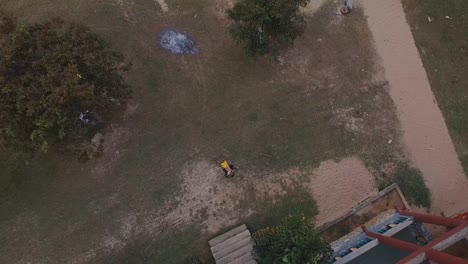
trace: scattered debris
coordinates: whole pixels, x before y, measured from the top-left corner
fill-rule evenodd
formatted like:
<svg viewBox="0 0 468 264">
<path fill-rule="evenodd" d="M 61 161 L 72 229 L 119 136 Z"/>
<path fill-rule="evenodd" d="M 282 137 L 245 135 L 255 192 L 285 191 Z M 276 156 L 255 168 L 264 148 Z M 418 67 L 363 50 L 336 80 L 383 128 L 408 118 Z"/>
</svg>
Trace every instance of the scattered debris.
<svg viewBox="0 0 468 264">
<path fill-rule="evenodd" d="M 194 55 L 200 53 L 194 42 L 189 36 L 183 33 L 172 30 L 165 30 L 160 33 L 160 46 L 165 49 L 168 50 L 172 53 L 177 54 L 190 54 Z"/>
<path fill-rule="evenodd" d="M 392 139 L 389 139 L 388 142 L 388 144 L 391 144 L 392 143 Z"/>
<path fill-rule="evenodd" d="M 427 16 L 428 21 L 431 22 L 432 22 L 432 21 L 431 17 Z"/>
<path fill-rule="evenodd" d="M 351 12 L 353 8 L 353 1 L 351 0 L 346 0 L 344 1 L 344 5 L 340 10 L 343 15 L 345 15 L 351 13 Z"/>
<path fill-rule="evenodd" d="M 169 10 L 169 8 L 165 0 L 156 0 L 156 1 L 159 5 L 161 9 L 161 10 L 163 13 L 167 13 Z"/>
<path fill-rule="evenodd" d="M 278 61 L 280 65 L 284 65 L 285 63 L 284 57 L 283 59 L 280 55 L 279 57 L 278 55 L 277 60 Z"/>
<path fill-rule="evenodd" d="M 79 116 L 80 121 L 84 124 L 87 125 L 92 125 L 96 122 L 93 121 L 93 113 L 88 110 L 84 111 L 86 112 L 81 112 Z"/>
<path fill-rule="evenodd" d="M 450 17 L 449 16 L 445 16 L 446 19 L 450 19 Z"/>
</svg>

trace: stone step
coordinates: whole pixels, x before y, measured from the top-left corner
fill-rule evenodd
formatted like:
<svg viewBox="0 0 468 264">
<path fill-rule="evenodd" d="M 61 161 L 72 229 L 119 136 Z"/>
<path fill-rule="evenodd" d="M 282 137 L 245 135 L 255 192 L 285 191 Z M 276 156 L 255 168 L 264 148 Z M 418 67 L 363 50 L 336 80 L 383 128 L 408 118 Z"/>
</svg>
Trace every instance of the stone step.
<svg viewBox="0 0 468 264">
<path fill-rule="evenodd" d="M 238 234 L 237 235 L 226 240 L 221 243 L 218 244 L 211 248 L 212 253 L 214 253 L 219 252 L 219 251 L 229 247 L 242 240 L 246 238 L 250 238 L 251 236 L 250 231 L 248 230 L 244 230 L 244 231 Z"/>
<path fill-rule="evenodd" d="M 250 251 L 249 253 L 247 253 L 238 258 L 233 261 L 232 261 L 227 264 L 243 264 L 252 263 L 256 264 L 256 263 L 253 259 L 253 258 Z"/>
<path fill-rule="evenodd" d="M 244 257 L 244 255 L 250 255 L 251 258 L 251 252 L 253 248 L 253 246 L 254 245 L 250 244 L 246 246 L 233 252 L 226 256 L 216 261 L 217 264 L 228 264 L 238 259 L 239 258 Z"/>
<path fill-rule="evenodd" d="M 250 236 L 249 236 L 245 238 L 239 237 L 238 241 L 237 242 L 229 246 L 222 248 L 218 248 L 221 250 L 216 251 L 212 250 L 213 255 L 215 259 L 216 260 L 220 259 L 225 256 L 247 245 L 252 243 Z M 223 245 L 228 242 L 230 242 L 233 238 L 230 239 L 218 245 Z"/>
<path fill-rule="evenodd" d="M 209 242 L 210 247 L 212 247 L 218 244 L 223 242 L 228 239 L 235 236 L 240 233 L 246 230 L 247 230 L 247 228 L 245 224 L 231 230 L 226 233 L 211 240 Z"/>
</svg>

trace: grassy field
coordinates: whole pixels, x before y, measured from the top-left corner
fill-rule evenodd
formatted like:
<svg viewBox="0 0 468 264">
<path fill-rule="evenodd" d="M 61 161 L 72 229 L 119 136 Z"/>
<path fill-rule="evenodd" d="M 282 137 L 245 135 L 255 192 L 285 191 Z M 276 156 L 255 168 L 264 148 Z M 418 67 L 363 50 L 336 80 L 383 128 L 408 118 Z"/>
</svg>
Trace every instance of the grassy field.
<svg viewBox="0 0 468 264">
<path fill-rule="evenodd" d="M 429 0 L 404 0 L 405 10 L 418 48 L 428 75 L 430 83 L 446 121 L 451 136 L 465 171 L 468 173 L 468 60 L 468 2 L 461 0 L 449 0 L 445 1 Z"/>
<path fill-rule="evenodd" d="M 397 120 L 392 102 L 387 92 L 387 85 L 374 61 L 374 53 L 365 19 L 359 8 L 345 20 L 336 14 L 338 2 L 325 5 L 313 16 L 307 18 L 308 26 L 304 35 L 280 55 L 284 63 L 266 58 L 251 60 L 234 44 L 227 32 L 228 22 L 222 12 L 228 5 L 228 1 L 201 0 L 197 1 L 167 0 L 170 11 L 164 14 L 155 0 L 129 1 L 105 0 L 99 1 L 3 0 L 0 6 L 24 19 L 35 21 L 54 16 L 85 23 L 108 40 L 132 62 L 133 67 L 127 78 L 134 89 L 134 99 L 124 120 L 107 129 L 105 136 L 106 151 L 101 159 L 81 164 L 71 157 L 52 152 L 33 156 L 4 152 L 0 152 L 0 191 L 0 263 L 42 262 L 49 263 L 77 262 L 108 263 L 181 263 L 195 255 L 210 262 L 207 240 L 215 234 L 206 230 L 206 220 L 220 208 L 235 206 L 234 214 L 223 216 L 228 220 L 218 232 L 245 221 L 253 230 L 276 222 L 289 213 L 301 211 L 310 216 L 317 215 L 317 208 L 309 192 L 302 187 L 303 182 L 281 183 L 288 192 L 260 198 L 256 184 L 273 181 L 274 175 L 298 167 L 312 170 L 325 160 L 355 156 L 364 161 L 375 175 L 377 182 L 387 182 L 392 176 L 387 170 L 392 163 L 404 161 Z M 206 199 L 199 197 L 214 180 L 203 176 L 217 170 L 216 165 L 209 162 L 218 154 L 224 154 L 240 168 L 240 175 L 229 183 L 228 191 L 235 193 L 237 186 L 249 186 L 234 205 L 226 204 L 225 197 L 232 195 L 209 192 Z M 158 47 L 158 33 L 167 27 L 187 32 L 194 38 L 201 52 L 199 56 L 179 56 L 168 53 Z M 193 204 L 193 208 L 178 208 L 184 204 Z"/>
</svg>

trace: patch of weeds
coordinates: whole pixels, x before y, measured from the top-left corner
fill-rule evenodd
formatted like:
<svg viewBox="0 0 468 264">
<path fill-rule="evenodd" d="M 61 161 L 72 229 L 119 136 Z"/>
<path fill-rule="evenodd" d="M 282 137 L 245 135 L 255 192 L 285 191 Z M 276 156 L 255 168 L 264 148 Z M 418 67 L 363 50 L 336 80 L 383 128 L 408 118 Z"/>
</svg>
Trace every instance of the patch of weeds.
<svg viewBox="0 0 468 264">
<path fill-rule="evenodd" d="M 255 112 L 250 112 L 247 117 L 249 121 L 256 122 L 258 119 L 258 114 Z"/>
<path fill-rule="evenodd" d="M 281 108 L 280 104 L 277 102 L 273 102 L 275 103 L 272 103 L 269 107 L 271 111 L 272 112 L 276 113 L 280 112 Z"/>
<path fill-rule="evenodd" d="M 22 154 L 17 154 L 14 158 L 8 157 L 2 157 L 2 162 L 3 168 L 9 168 L 10 170 L 2 173 L 2 177 L 0 177 L 0 190 L 7 188 L 11 185 L 17 185 L 24 181 L 20 178 L 22 170 L 23 170 L 28 166 L 28 162 L 29 158 Z"/>
<path fill-rule="evenodd" d="M 394 183 L 390 180 L 378 180 L 378 190 L 381 191 L 393 184 Z"/>
<path fill-rule="evenodd" d="M 30 153 L 24 153 L 18 152 L 14 153 L 8 157 L 3 152 L 0 156 L 2 158 L 2 162 L 0 163 L 0 167 L 4 168 L 0 176 L 0 196 L 1 196 L 13 193 L 17 190 L 21 189 L 24 185 L 32 179 L 39 173 L 40 169 L 34 167 L 41 164 L 46 165 L 40 162 L 40 157 L 35 159 L 34 155 Z"/>
<path fill-rule="evenodd" d="M 388 87 L 388 81 L 379 81 L 377 82 L 373 82 L 369 85 L 367 86 L 368 90 L 369 91 L 374 93 L 378 93 L 384 90 Z"/>
<path fill-rule="evenodd" d="M 256 213 L 247 219 L 247 224 L 252 232 L 254 232 L 266 226 L 273 226 L 279 224 L 284 217 L 294 214 L 303 214 L 307 217 L 314 218 L 318 213 L 318 208 L 315 201 L 306 190 L 298 190 L 296 189 L 289 192 L 275 203 L 267 203 L 259 205 Z"/>
<path fill-rule="evenodd" d="M 461 163 L 463 167 L 464 169 L 465 167 L 465 172 L 468 171 L 468 154 L 464 154 L 466 155 L 462 155 L 460 158 Z M 467 174 L 468 176 L 468 173 Z"/>
<path fill-rule="evenodd" d="M 378 190 L 381 191 L 394 183 L 397 183 L 407 199 L 412 204 L 428 208 L 431 206 L 431 198 L 430 191 L 426 185 L 423 178 L 422 172 L 418 169 L 409 165 L 408 161 L 403 157 L 399 157 L 391 154 L 389 155 L 382 153 L 381 155 L 377 154 L 373 160 L 369 159 L 365 161 L 366 166 L 374 175 L 376 179 Z"/>
<path fill-rule="evenodd" d="M 184 264 L 203 264 L 199 258 L 195 256 L 191 257 L 189 257 L 185 262 L 184 260 Z"/>
<path fill-rule="evenodd" d="M 149 87 L 150 88 L 152 92 L 158 92 L 158 83 L 159 83 L 157 78 L 155 77 L 157 76 L 152 75 L 148 78 L 147 83 L 147 87 Z"/>
<path fill-rule="evenodd" d="M 208 217 L 208 207 L 205 207 L 201 209 L 199 213 L 198 218 L 202 220 L 205 219 L 209 218 Z"/>
<path fill-rule="evenodd" d="M 394 180 L 399 186 L 401 190 L 411 204 L 428 208 L 431 206 L 431 196 L 430 191 L 424 182 L 422 174 L 420 170 L 416 168 L 410 166 L 406 163 L 401 163 L 395 173 Z"/>
<path fill-rule="evenodd" d="M 119 255 L 109 256 L 112 259 L 106 259 L 106 262 L 113 263 L 136 263 L 140 264 L 147 263 L 184 264 L 197 264 L 208 263 L 208 259 L 210 258 L 210 254 L 207 242 L 200 231 L 200 226 L 192 225 L 179 231 L 172 232 L 168 230 L 160 234 L 154 238 L 149 237 L 132 243 L 124 250 Z"/>
</svg>

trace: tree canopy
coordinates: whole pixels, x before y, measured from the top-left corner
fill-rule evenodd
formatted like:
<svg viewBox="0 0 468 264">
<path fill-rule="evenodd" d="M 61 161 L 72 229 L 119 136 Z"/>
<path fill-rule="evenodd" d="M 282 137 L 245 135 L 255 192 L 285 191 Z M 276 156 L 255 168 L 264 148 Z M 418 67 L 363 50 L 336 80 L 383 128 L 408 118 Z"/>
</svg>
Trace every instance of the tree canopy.
<svg viewBox="0 0 468 264">
<path fill-rule="evenodd" d="M 228 15 L 234 22 L 230 30 L 232 36 L 236 43 L 242 46 L 250 56 L 262 55 L 276 51 L 280 47 L 290 43 L 304 32 L 305 21 L 304 17 L 300 10 L 300 6 L 305 7 L 311 0 L 239 0 L 231 9 L 227 10 Z"/>
<path fill-rule="evenodd" d="M 33 150 L 39 149 L 46 151 L 49 146 L 81 141 L 88 136 L 100 119 L 107 121 L 125 108 L 130 94 L 130 88 L 123 76 L 129 65 L 125 64 L 123 55 L 112 50 L 109 44 L 83 24 L 67 23 L 56 17 L 45 22 L 31 24 L 19 22 L 15 17 L 0 11 L 0 144 L 9 147 Z"/>
<path fill-rule="evenodd" d="M 321 264 L 330 263 L 331 249 L 328 244 L 315 229 L 313 222 L 301 214 L 299 215 L 291 215 L 285 218 L 279 225 L 272 227 L 267 227 L 254 233 L 253 238 L 255 242 L 254 251 L 258 264 L 282 264 L 286 263 L 293 264 Z"/>
</svg>

